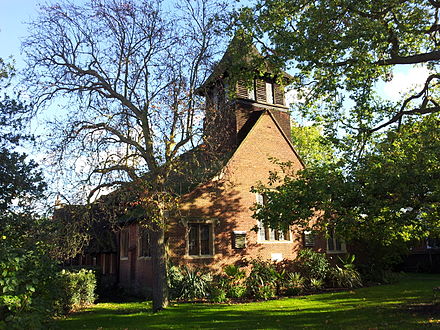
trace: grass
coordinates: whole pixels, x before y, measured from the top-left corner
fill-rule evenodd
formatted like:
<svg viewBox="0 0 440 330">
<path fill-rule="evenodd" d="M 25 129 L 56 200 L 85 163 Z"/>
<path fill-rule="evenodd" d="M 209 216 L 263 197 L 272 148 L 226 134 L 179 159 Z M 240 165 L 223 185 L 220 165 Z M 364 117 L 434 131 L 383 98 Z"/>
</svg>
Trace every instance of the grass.
<svg viewBox="0 0 440 330">
<path fill-rule="evenodd" d="M 433 287 L 440 286 L 440 275 L 407 275 L 397 284 L 371 287 L 342 292 L 319 294 L 308 296 L 242 304 L 205 304 L 173 303 L 167 310 L 154 314 L 150 310 L 151 306 L 150 302 L 122 303 L 101 303 L 63 319 L 54 320 L 54 326 L 63 329 L 139 329 L 143 328 L 170 329 L 218 328 L 231 329 L 291 329 L 300 328 L 349 329 L 412 329 L 430 327 L 440 327 L 440 309 L 432 305 L 433 297 Z"/>
</svg>

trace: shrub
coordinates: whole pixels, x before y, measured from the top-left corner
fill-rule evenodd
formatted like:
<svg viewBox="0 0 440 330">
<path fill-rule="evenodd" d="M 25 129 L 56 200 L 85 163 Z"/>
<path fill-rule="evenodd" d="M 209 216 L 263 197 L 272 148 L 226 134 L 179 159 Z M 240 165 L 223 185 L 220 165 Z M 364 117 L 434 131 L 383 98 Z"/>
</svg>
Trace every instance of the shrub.
<svg viewBox="0 0 440 330">
<path fill-rule="evenodd" d="M 53 305 L 57 295 L 56 287 L 53 284 L 56 278 L 57 269 L 55 263 L 46 255 L 45 248 L 37 242 L 32 249 L 25 249 L 18 246 L 14 246 L 14 242 L 9 241 L 7 236 L 0 236 L 0 328 L 16 328 L 20 329 L 29 328 L 43 328 L 42 323 L 52 315 L 53 311 Z"/>
<path fill-rule="evenodd" d="M 362 283 L 361 277 L 358 271 L 352 268 L 342 268 L 338 266 L 333 267 L 335 268 L 330 269 L 329 277 L 334 287 L 350 288 L 361 287 Z"/>
<path fill-rule="evenodd" d="M 329 265 L 328 261 L 326 257 L 323 253 L 319 253 L 314 251 L 310 249 L 304 249 L 299 252 L 298 257 L 296 260 L 297 267 L 302 276 L 310 281 L 311 279 L 324 280 L 326 277 L 329 269 Z"/>
<path fill-rule="evenodd" d="M 355 255 L 348 255 L 344 258 L 338 257 L 339 260 L 343 267 L 336 266 L 330 269 L 329 276 L 333 286 L 336 287 L 351 288 L 358 287 L 362 286 L 362 282 L 360 273 L 356 269 L 355 264 L 354 266 Z"/>
<path fill-rule="evenodd" d="M 213 286 L 212 288 L 211 286 L 210 299 L 211 301 L 217 303 L 219 303 L 227 301 L 227 294 L 225 289 L 221 287 L 219 287 Z"/>
<path fill-rule="evenodd" d="M 57 309 L 59 313 L 65 314 L 94 303 L 96 297 L 95 293 L 96 287 L 96 277 L 94 271 L 85 269 L 81 269 L 77 271 L 62 270 L 59 275 L 60 295 L 57 301 Z"/>
<path fill-rule="evenodd" d="M 257 259 L 250 262 L 252 266 L 251 272 L 250 273 L 246 280 L 246 285 L 248 294 L 253 297 L 257 299 L 262 299 L 266 300 L 275 296 L 276 290 L 277 272 L 272 264 Z"/>
<path fill-rule="evenodd" d="M 247 289 L 245 286 L 241 285 L 237 285 L 235 286 L 233 285 L 229 287 L 227 291 L 227 296 L 230 298 L 234 298 L 238 299 L 244 297 L 246 293 Z"/>
<path fill-rule="evenodd" d="M 179 267 L 172 265 L 168 265 L 167 270 L 167 275 L 169 298 L 172 299 L 178 299 L 181 293 L 181 288 L 183 279 L 183 275 Z"/>
<path fill-rule="evenodd" d="M 309 281 L 309 286 L 311 290 L 318 290 L 322 288 L 324 284 L 324 280 L 322 279 L 311 278 Z"/>
<path fill-rule="evenodd" d="M 295 273 L 287 273 L 285 281 L 285 287 L 284 294 L 289 295 L 297 295 L 303 292 L 304 288 L 305 279 L 302 277 L 300 273 L 293 272 Z"/>
<path fill-rule="evenodd" d="M 218 303 L 227 301 L 227 291 L 229 287 L 229 280 L 226 276 L 222 275 L 215 275 L 210 283 L 210 294 L 209 296 L 211 301 L 214 302 Z"/>
<path fill-rule="evenodd" d="M 227 297 L 232 298 L 238 299 L 243 297 L 246 293 L 246 287 L 243 283 L 246 276 L 246 272 L 238 266 L 234 265 L 229 265 L 224 268 L 224 271 L 227 277 L 225 279 L 225 285 L 227 292 Z"/>
<path fill-rule="evenodd" d="M 209 274 L 200 270 L 189 268 L 188 266 L 184 266 L 182 270 L 175 266 L 174 266 L 169 269 L 168 273 L 173 277 L 169 279 L 170 291 L 173 293 L 172 298 L 177 299 L 190 300 L 207 298 L 210 293 L 210 283 L 212 280 L 212 276 Z"/>
<path fill-rule="evenodd" d="M 228 265 L 223 268 L 226 275 L 234 281 L 238 281 L 244 278 L 246 275 L 245 271 L 241 269 L 241 267 L 234 265 Z"/>
</svg>

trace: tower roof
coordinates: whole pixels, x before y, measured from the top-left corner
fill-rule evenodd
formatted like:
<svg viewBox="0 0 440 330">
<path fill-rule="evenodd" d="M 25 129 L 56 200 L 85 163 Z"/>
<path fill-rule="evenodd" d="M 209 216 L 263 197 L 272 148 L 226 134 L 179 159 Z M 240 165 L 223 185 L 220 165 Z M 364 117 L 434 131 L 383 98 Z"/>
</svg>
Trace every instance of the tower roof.
<svg viewBox="0 0 440 330">
<path fill-rule="evenodd" d="M 276 72 L 272 65 L 265 59 L 248 37 L 245 36 L 241 33 L 237 33 L 233 38 L 220 61 L 216 64 L 212 72 L 201 86 L 197 88 L 196 93 L 203 96 L 206 94 L 206 90 L 210 88 L 212 84 L 219 80 L 233 75 L 230 73 L 236 73 L 238 74 L 233 76 L 239 76 L 244 70 L 265 72 L 259 75 L 274 73 L 282 76 L 286 84 L 292 81 L 293 77 L 285 71 Z M 256 70 L 259 66 L 260 70 Z"/>
</svg>

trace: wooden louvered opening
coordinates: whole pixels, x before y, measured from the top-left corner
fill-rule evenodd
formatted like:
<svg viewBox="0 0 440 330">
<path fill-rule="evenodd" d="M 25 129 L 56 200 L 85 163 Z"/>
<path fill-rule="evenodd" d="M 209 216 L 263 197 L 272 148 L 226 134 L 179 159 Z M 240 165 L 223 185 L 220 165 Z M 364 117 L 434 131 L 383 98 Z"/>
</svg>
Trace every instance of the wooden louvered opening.
<svg viewBox="0 0 440 330">
<path fill-rule="evenodd" d="M 274 89 L 273 87 L 274 93 L 274 103 L 277 104 L 284 105 L 285 103 L 284 96 L 284 92 L 283 88 L 279 85 L 278 84 L 274 84 Z"/>
<path fill-rule="evenodd" d="M 255 82 L 256 89 L 255 87 L 256 93 L 256 100 L 259 102 L 266 102 L 266 82 L 260 79 L 256 79 L 256 84 Z"/>
</svg>

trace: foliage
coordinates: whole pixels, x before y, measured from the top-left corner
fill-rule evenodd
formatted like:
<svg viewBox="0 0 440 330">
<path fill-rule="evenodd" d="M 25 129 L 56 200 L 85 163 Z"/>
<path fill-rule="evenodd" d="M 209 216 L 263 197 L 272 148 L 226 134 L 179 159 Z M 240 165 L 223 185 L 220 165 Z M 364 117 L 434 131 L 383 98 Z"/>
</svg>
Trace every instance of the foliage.
<svg viewBox="0 0 440 330">
<path fill-rule="evenodd" d="M 96 277 L 94 271 L 85 269 L 81 269 L 74 271 L 62 270 L 59 274 L 59 287 L 60 293 L 56 303 L 58 311 L 63 314 L 69 313 L 83 307 L 93 304 L 96 298 L 95 292 L 96 288 Z"/>
<path fill-rule="evenodd" d="M 306 126 L 302 126 L 292 121 L 291 128 L 291 135 L 292 143 L 301 158 L 304 162 L 306 166 L 312 166 L 318 164 L 323 164 L 333 162 L 335 157 L 335 153 L 329 140 L 324 138 L 322 128 L 316 125 Z"/>
<path fill-rule="evenodd" d="M 254 259 L 249 263 L 253 266 L 246 280 L 246 285 L 248 293 L 252 298 L 266 300 L 274 297 L 276 293 L 277 272 L 275 268 L 271 263 L 257 259 Z"/>
<path fill-rule="evenodd" d="M 226 291 L 223 287 L 219 286 L 213 285 L 210 290 L 210 300 L 215 303 L 220 303 L 224 302 L 228 300 Z"/>
<path fill-rule="evenodd" d="M 18 201 L 16 208 L 21 207 L 28 207 L 34 200 L 42 197 L 46 185 L 43 181 L 41 170 L 38 169 L 38 165 L 32 160 L 28 160 L 26 154 L 20 154 L 17 152 L 12 152 L 5 148 L 0 148 L 0 210 L 4 211 L 10 208 L 14 201 Z"/>
<path fill-rule="evenodd" d="M 213 276 L 213 280 L 210 284 L 210 294 L 209 296 L 211 301 L 214 302 L 219 303 L 224 302 L 228 300 L 227 293 L 227 292 L 230 287 L 230 280 L 226 276 L 217 274 Z"/>
<path fill-rule="evenodd" d="M 352 150 L 362 146 L 368 136 L 384 127 L 394 124 L 400 124 L 407 117 L 418 117 L 424 114 L 438 112 L 438 61 L 440 57 L 437 51 L 439 32 L 437 23 L 438 15 L 438 3 L 434 1 L 406 0 L 402 1 L 384 0 L 371 5 L 371 1 L 341 1 L 321 0 L 311 3 L 306 1 L 272 0 L 259 0 L 250 7 L 245 7 L 238 14 L 239 27 L 247 34 L 261 45 L 263 58 L 271 60 L 273 65 L 283 67 L 287 62 L 295 74 L 294 90 L 298 93 L 298 108 L 309 120 L 321 122 L 325 125 L 327 135 L 347 143 L 346 147 Z M 395 103 L 384 100 L 377 93 L 374 87 L 378 82 L 391 80 L 393 66 L 424 63 L 431 73 L 426 79 L 425 85 L 419 90 L 415 90 Z"/>
<path fill-rule="evenodd" d="M 301 250 L 298 254 L 296 261 L 295 259 L 300 274 L 309 281 L 313 279 L 322 280 L 326 278 L 329 268 L 329 264 L 325 254 L 316 252 L 311 249 L 306 248 Z"/>
<path fill-rule="evenodd" d="M 285 289 L 284 294 L 290 296 L 301 294 L 304 291 L 305 287 L 305 279 L 300 273 L 294 272 L 292 273 L 287 273 L 286 279 L 285 282 Z"/>
<path fill-rule="evenodd" d="M 168 265 L 167 270 L 167 274 L 166 278 L 167 278 L 168 291 L 170 299 L 176 299 L 179 297 L 181 288 L 181 284 L 183 280 L 183 275 L 179 267 L 174 265 Z"/>
<path fill-rule="evenodd" d="M 57 294 L 55 285 L 57 269 L 54 262 L 47 255 L 46 251 L 47 247 L 41 242 L 36 242 L 32 249 L 6 236 L 10 233 L 3 233 L 0 239 L 0 328 L 4 327 L 23 328 L 40 328 L 45 320 L 50 317 L 54 311 L 53 307 Z"/>
<path fill-rule="evenodd" d="M 440 154 L 440 121 L 438 115 L 434 114 L 426 117 L 420 121 L 401 126 L 399 131 L 390 131 L 378 141 L 354 164 L 326 164 L 305 169 L 293 175 L 285 170 L 288 175 L 284 178 L 271 174 L 272 184 L 255 189 L 268 196 L 268 202 L 264 205 L 257 205 L 254 217 L 272 226 L 298 225 L 318 231 L 325 232 L 332 229 L 354 247 L 359 258 L 359 265 L 363 264 L 366 270 L 359 268 L 360 271 L 374 273 L 384 269 L 390 269 L 407 250 L 406 244 L 415 239 L 422 239 L 432 235 L 436 235 L 440 226 L 438 214 L 440 202 L 440 187 L 437 179 Z"/>
<path fill-rule="evenodd" d="M 227 297 L 232 298 L 241 298 L 245 295 L 247 290 L 244 284 L 244 280 L 246 276 L 246 272 L 240 266 L 232 265 L 226 265 L 223 270 L 227 277 L 226 280 L 227 293 Z"/>
<path fill-rule="evenodd" d="M 309 281 L 308 286 L 309 286 L 311 290 L 317 290 L 321 289 L 324 285 L 324 280 L 319 278 L 310 278 Z"/>
<path fill-rule="evenodd" d="M 175 299 L 184 300 L 189 300 L 202 299 L 208 297 L 210 292 L 210 283 L 212 280 L 212 276 L 208 273 L 198 269 L 185 266 L 183 268 L 179 268 L 176 266 L 172 266 L 169 271 L 170 279 L 169 281 L 171 297 Z"/>
<path fill-rule="evenodd" d="M 56 266 L 54 261 L 49 257 L 48 252 L 53 247 L 50 243 L 50 234 L 51 225 L 50 220 L 37 215 L 34 210 L 36 201 L 41 200 L 46 188 L 41 171 L 35 162 L 28 159 L 26 154 L 16 152 L 15 148 L 32 139 L 29 135 L 24 134 L 27 117 L 30 112 L 30 108 L 18 100 L 5 96 L 0 99 L 0 328 L 6 327 L 19 328 L 40 328 L 45 320 L 54 312 L 53 305 L 57 293 L 53 283 L 56 279 Z M 0 59 L 0 88 L 6 87 L 15 73 L 14 68 Z"/>
<path fill-rule="evenodd" d="M 259 44 L 264 57 L 280 68 L 287 63 L 295 75 L 293 87 L 298 96 L 294 106 L 305 119 L 325 128 L 323 132 L 328 141 L 333 143 L 340 160 L 338 164 L 319 164 L 300 173 L 296 182 L 291 178 L 284 181 L 284 185 L 272 194 L 271 208 L 280 211 L 273 214 L 258 213 L 275 227 L 289 223 L 308 225 L 300 220 L 318 216 L 317 229 L 325 232 L 329 224 L 348 241 L 352 239 L 360 240 L 383 254 L 364 259 L 367 270 L 359 269 L 364 273 L 374 274 L 391 268 L 401 254 L 405 252 L 405 242 L 426 237 L 439 229 L 437 210 L 440 200 L 438 194 L 438 132 L 439 93 L 438 12 L 438 1 L 403 0 L 382 0 L 371 5 L 371 1 L 340 1 L 320 0 L 315 2 L 278 0 L 261 1 L 248 8 L 243 8 L 237 16 L 244 33 Z M 401 95 L 398 101 L 385 100 L 377 91 L 394 76 L 392 72 L 407 64 L 419 64 L 429 71 L 424 83 Z"/>
<path fill-rule="evenodd" d="M 340 267 L 337 265 L 329 269 L 329 277 L 334 287 L 343 288 L 353 288 L 362 286 L 362 282 L 361 277 L 359 273 L 356 269 L 352 268 Z"/>
<path fill-rule="evenodd" d="M 229 277 L 234 281 L 238 281 L 242 279 L 246 276 L 246 272 L 239 266 L 237 266 L 232 264 L 230 265 L 225 266 L 223 270 L 225 274 Z"/>
</svg>

